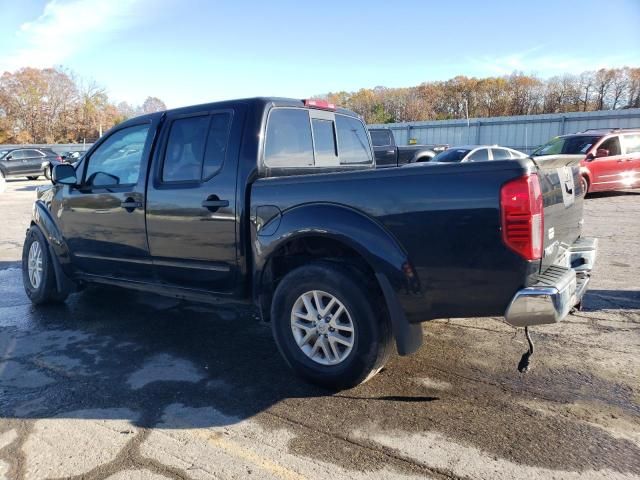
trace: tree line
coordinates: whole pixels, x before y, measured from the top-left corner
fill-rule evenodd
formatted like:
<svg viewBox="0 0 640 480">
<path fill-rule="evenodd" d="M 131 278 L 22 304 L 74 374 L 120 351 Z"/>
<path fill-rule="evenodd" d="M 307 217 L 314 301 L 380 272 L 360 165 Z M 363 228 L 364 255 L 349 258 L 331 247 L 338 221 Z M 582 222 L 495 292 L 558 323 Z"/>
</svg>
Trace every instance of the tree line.
<svg viewBox="0 0 640 480">
<path fill-rule="evenodd" d="M 167 109 L 163 101 L 155 97 L 148 97 L 141 106 L 133 106 L 126 102 L 115 103 L 109 99 L 106 89 L 94 82 L 81 79 L 71 72 L 61 68 L 23 68 L 14 72 L 5 72 L 0 78 L 0 143 L 78 143 L 95 141 L 102 132 L 127 119 L 137 115 Z"/>
<path fill-rule="evenodd" d="M 544 79 L 516 72 L 507 76 L 480 78 L 461 76 L 445 81 L 425 82 L 418 86 L 403 88 L 378 87 L 371 89 L 362 89 L 355 92 L 332 92 L 323 96 L 333 103 L 350 109 L 362 115 L 367 123 L 385 123 L 451 119 L 487 117 L 620 109 L 640 107 L 640 68 L 625 67 L 587 71 L 577 75 L 569 74 Z"/>
</svg>

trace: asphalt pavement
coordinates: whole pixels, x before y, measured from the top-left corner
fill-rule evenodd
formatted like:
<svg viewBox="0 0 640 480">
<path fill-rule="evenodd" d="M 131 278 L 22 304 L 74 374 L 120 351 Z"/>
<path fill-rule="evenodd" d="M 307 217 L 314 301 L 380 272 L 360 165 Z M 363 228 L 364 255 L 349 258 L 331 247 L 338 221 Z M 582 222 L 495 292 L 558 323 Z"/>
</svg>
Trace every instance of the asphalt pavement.
<svg viewBox="0 0 640 480">
<path fill-rule="evenodd" d="M 600 253 L 583 309 L 561 324 L 532 328 L 536 349 L 531 370 L 523 375 L 515 368 L 526 347 L 523 333 L 508 326 L 499 318 L 447 319 L 424 323 L 425 343 L 415 356 L 394 358 L 370 383 L 335 394 L 303 383 L 287 369 L 271 338 L 270 328 L 260 323 L 253 308 L 219 308 L 114 288 L 92 287 L 70 297 L 65 305 L 34 308 L 24 294 L 19 260 L 36 187 L 47 182 L 9 180 L 0 201 L 0 479 L 224 479 L 449 478 L 640 479 L 640 254 L 640 191 L 593 195 L 585 203 L 585 235 L 600 237 Z"/>
</svg>

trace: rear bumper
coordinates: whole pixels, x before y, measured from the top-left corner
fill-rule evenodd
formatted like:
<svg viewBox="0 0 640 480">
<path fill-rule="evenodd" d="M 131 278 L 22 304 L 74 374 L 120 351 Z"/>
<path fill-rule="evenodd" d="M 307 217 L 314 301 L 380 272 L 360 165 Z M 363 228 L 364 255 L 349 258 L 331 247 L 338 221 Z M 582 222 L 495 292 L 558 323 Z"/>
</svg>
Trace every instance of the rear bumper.
<svg viewBox="0 0 640 480">
<path fill-rule="evenodd" d="M 594 265 L 597 254 L 597 239 L 584 238 L 577 241 L 570 247 L 566 256 L 566 265 L 555 265 L 549 268 L 541 275 L 537 284 L 519 290 L 514 296 L 505 314 L 505 318 L 508 323 L 517 327 L 556 323 L 564 319 L 575 305 L 579 304 L 587 288 L 590 277 L 590 272 Z"/>
</svg>

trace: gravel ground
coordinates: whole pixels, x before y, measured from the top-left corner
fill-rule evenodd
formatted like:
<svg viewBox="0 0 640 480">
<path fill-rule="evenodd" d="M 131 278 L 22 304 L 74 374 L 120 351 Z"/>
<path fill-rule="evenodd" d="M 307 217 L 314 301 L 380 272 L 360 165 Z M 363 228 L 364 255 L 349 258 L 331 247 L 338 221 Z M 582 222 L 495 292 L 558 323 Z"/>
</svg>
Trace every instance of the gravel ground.
<svg viewBox="0 0 640 480">
<path fill-rule="evenodd" d="M 0 479 L 84 478 L 89 479 L 215 479 L 455 478 L 505 479 L 510 478 L 625 479 L 640 478 L 640 267 L 640 191 L 593 196 L 586 201 L 585 234 L 601 238 L 599 258 L 583 309 L 561 324 L 532 329 L 537 348 L 531 372 L 519 375 L 515 367 L 526 346 L 523 335 L 496 318 L 448 319 L 424 324 L 425 344 L 415 356 L 393 359 L 384 371 L 367 384 L 335 394 L 302 383 L 287 370 L 272 341 L 269 328 L 258 323 L 252 310 L 227 310 L 111 288 L 91 288 L 72 296 L 64 306 L 34 309 L 22 290 L 19 258 L 36 186 L 46 182 L 8 181 L 0 203 Z"/>
</svg>

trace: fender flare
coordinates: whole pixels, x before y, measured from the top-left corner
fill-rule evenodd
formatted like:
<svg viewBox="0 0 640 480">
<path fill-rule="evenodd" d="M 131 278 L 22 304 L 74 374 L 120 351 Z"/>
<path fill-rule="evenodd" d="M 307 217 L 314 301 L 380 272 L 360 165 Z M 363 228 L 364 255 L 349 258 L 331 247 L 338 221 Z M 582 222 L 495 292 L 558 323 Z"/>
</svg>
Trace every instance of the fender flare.
<svg viewBox="0 0 640 480">
<path fill-rule="evenodd" d="M 65 270 L 69 271 L 70 261 L 69 249 L 55 221 L 45 203 L 41 200 L 37 200 L 34 204 L 32 225 L 36 225 L 42 232 L 48 244 L 48 248 L 55 274 L 57 287 L 59 292 L 73 292 L 77 290 L 77 285 L 73 281 Z"/>
<path fill-rule="evenodd" d="M 342 205 L 325 203 L 315 203 L 298 206 L 267 219 L 260 231 L 269 233 L 264 235 L 254 230 L 252 237 L 254 265 L 253 286 L 254 301 L 260 306 L 259 297 L 263 289 L 263 275 L 266 267 L 275 252 L 288 242 L 305 237 L 323 237 L 338 241 L 358 253 L 373 271 L 384 297 L 389 313 L 399 355 L 406 355 L 414 352 L 422 345 L 422 330 L 420 324 L 409 323 L 400 304 L 397 292 L 419 289 L 419 282 L 414 273 L 406 253 L 394 237 L 378 222 L 356 210 Z M 407 271 L 412 273 L 407 276 Z"/>
</svg>

